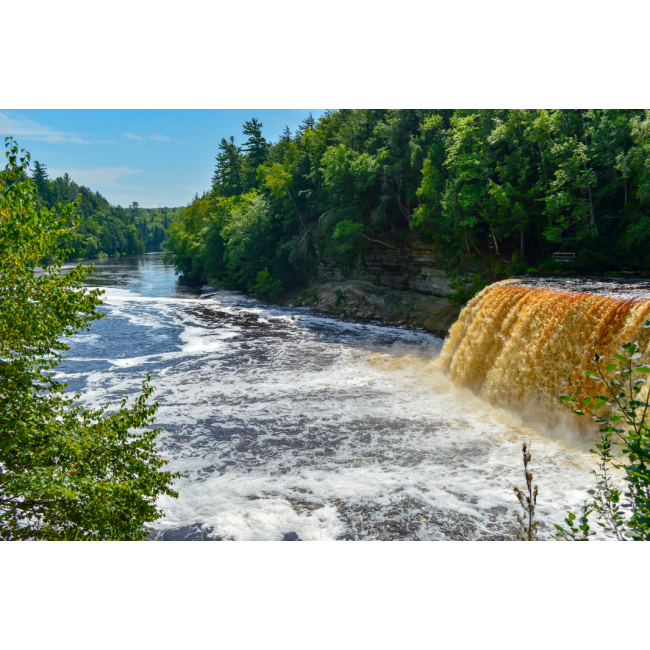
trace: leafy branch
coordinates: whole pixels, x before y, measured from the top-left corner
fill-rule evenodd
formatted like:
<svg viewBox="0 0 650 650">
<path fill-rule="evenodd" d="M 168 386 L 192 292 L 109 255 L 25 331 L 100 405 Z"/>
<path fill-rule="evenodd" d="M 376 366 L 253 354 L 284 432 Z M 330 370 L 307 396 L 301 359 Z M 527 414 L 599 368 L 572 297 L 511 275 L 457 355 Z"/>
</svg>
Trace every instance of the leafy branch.
<svg viewBox="0 0 650 650">
<path fill-rule="evenodd" d="M 650 374 L 650 366 L 641 362 L 643 355 L 639 350 L 639 343 L 624 343 L 618 352 L 613 354 L 615 361 L 603 365 L 603 356 L 598 353 L 598 343 L 595 341 L 594 370 L 585 371 L 585 377 L 605 385 L 605 395 L 587 396 L 579 399 L 574 396 L 563 395 L 559 398 L 569 406 L 576 415 L 582 417 L 590 416 L 600 426 L 601 440 L 591 451 L 599 456 L 599 470 L 594 472 L 597 478 L 596 488 L 588 491 L 592 498 L 592 504 L 583 508 L 584 525 L 587 516 L 592 510 L 597 513 L 599 525 L 618 540 L 623 541 L 627 539 L 646 541 L 650 539 L 650 425 L 647 420 L 649 402 L 646 375 Z M 611 475 L 611 468 L 624 471 L 625 488 L 622 492 L 615 485 Z M 558 538 L 571 538 L 570 532 L 557 525 Z M 614 445 L 620 447 L 620 453 L 616 457 L 611 453 Z M 575 516 L 570 513 L 566 523 L 574 522 Z M 650 321 L 646 320 L 643 328 L 650 328 Z"/>
</svg>

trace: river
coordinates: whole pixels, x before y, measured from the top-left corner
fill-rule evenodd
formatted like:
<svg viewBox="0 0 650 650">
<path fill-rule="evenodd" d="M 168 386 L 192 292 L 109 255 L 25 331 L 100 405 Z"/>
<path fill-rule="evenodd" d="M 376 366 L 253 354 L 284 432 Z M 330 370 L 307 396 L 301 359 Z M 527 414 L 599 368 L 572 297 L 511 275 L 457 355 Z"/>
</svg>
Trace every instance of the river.
<svg viewBox="0 0 650 650">
<path fill-rule="evenodd" d="M 580 506 L 593 482 L 594 457 L 569 426 L 552 432 L 482 402 L 467 389 L 455 388 L 435 365 L 443 340 L 427 332 L 324 316 L 306 308 L 279 307 L 237 292 L 184 288 L 158 253 L 98 261 L 87 286 L 104 288 L 104 319 L 70 340 L 71 348 L 59 374 L 89 407 L 117 401 L 123 392 L 137 393 L 148 370 L 160 405 L 157 417 L 159 453 L 170 462 L 166 469 L 183 473 L 175 485 L 180 498 L 159 500 L 166 515 L 152 526 L 152 536 L 164 540 L 203 539 L 252 540 L 445 540 L 512 539 L 518 505 L 512 487 L 524 487 L 521 441 L 532 442 L 534 480 L 539 486 L 538 512 L 545 538 L 566 515 L 566 509 Z"/>
</svg>

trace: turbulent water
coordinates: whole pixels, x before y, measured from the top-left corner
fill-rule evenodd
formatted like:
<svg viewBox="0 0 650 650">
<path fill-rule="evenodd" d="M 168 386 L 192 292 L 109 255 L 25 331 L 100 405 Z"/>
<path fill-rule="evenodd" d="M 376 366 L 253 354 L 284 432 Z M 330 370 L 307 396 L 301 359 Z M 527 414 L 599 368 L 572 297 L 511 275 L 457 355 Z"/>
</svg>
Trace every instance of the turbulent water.
<svg viewBox="0 0 650 650">
<path fill-rule="evenodd" d="M 524 484 L 520 442 L 532 441 L 532 469 L 540 492 L 538 512 L 545 535 L 585 498 L 584 490 L 592 485 L 593 457 L 569 426 L 551 431 L 526 427 L 516 416 L 482 402 L 467 389 L 454 387 L 436 362 L 443 340 L 425 332 L 325 317 L 305 308 L 275 307 L 234 291 L 196 291 L 181 287 L 171 268 L 162 264 L 159 254 L 99 262 L 89 285 L 103 288 L 106 318 L 93 324 L 91 331 L 76 336 L 60 374 L 89 406 L 117 400 L 123 392 L 136 393 L 147 370 L 151 372 L 158 402 L 159 450 L 171 470 L 184 474 L 175 484 L 179 499 L 161 498 L 165 516 L 154 525 L 159 539 L 308 540 L 408 539 L 510 539 L 518 506 L 512 488 Z"/>
<path fill-rule="evenodd" d="M 440 365 L 457 385 L 468 386 L 490 403 L 512 409 L 525 410 L 550 423 L 558 418 L 558 394 L 595 395 L 603 391 L 603 385 L 585 377 L 585 371 L 593 370 L 594 342 L 598 342 L 598 352 L 607 363 L 615 360 L 613 355 L 624 342 L 636 341 L 644 353 L 648 345 L 649 332 L 641 326 L 650 316 L 649 283 L 645 281 L 634 282 L 579 280 L 528 280 L 503 281 L 489 286 L 469 302 L 450 332 L 449 339 L 440 357 Z"/>
</svg>

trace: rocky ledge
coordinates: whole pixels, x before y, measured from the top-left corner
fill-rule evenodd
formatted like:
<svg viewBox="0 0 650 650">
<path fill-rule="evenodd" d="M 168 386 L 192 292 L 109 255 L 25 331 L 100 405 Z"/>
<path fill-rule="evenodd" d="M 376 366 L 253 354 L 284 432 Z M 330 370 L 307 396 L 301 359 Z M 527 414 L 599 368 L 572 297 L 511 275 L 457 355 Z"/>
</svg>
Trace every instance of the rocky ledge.
<svg viewBox="0 0 650 650">
<path fill-rule="evenodd" d="M 599 294 L 623 299 L 650 300 L 650 280 L 646 278 L 619 278 L 563 277 L 514 276 L 506 282 L 515 283 L 528 288 L 548 289 L 578 293 L 588 293 Z"/>
<path fill-rule="evenodd" d="M 355 318 L 379 320 L 388 324 L 422 328 L 444 337 L 458 317 L 461 307 L 448 299 L 431 295 L 398 290 L 355 279 L 354 280 L 314 283 L 307 289 L 292 295 L 282 302 L 294 306 L 308 306 L 322 312 Z"/>
</svg>

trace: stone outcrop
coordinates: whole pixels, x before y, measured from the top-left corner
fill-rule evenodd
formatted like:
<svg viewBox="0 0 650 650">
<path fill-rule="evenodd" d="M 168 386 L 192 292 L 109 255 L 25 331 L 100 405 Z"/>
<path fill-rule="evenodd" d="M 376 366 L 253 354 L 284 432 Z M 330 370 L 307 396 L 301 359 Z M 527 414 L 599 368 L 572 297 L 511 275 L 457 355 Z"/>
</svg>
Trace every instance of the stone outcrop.
<svg viewBox="0 0 650 650">
<path fill-rule="evenodd" d="M 461 307 L 447 299 L 413 292 L 395 290 L 365 281 L 346 280 L 338 282 L 313 283 L 309 288 L 292 296 L 287 302 L 288 304 L 312 307 L 326 313 L 332 313 L 347 317 L 379 320 L 388 324 L 421 327 L 444 337 L 458 317 Z"/>
<path fill-rule="evenodd" d="M 316 276 L 307 289 L 298 292 L 282 301 L 286 304 L 311 307 L 323 312 L 347 317 L 377 320 L 390 324 L 421 328 L 445 337 L 460 313 L 462 307 L 447 298 L 452 292 L 448 280 L 437 259 L 433 254 L 432 247 L 418 244 L 398 249 L 383 250 L 365 254 L 358 271 L 345 278 L 330 261 L 323 260 L 319 263 Z"/>
<path fill-rule="evenodd" d="M 449 295 L 452 291 L 445 273 L 440 267 L 438 258 L 433 255 L 433 247 L 420 244 L 406 248 L 389 250 L 366 254 L 362 258 L 361 270 L 346 278 L 336 271 L 333 263 L 323 259 L 319 265 L 316 277 L 317 282 L 339 282 L 345 280 L 360 281 L 397 290 L 441 297 Z"/>
</svg>

